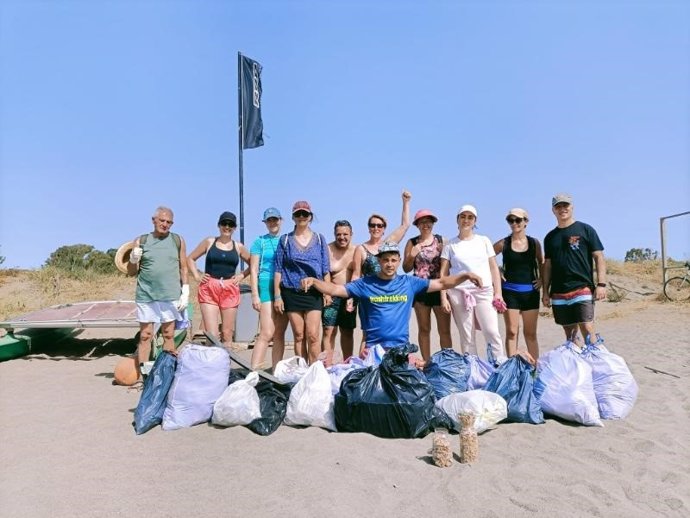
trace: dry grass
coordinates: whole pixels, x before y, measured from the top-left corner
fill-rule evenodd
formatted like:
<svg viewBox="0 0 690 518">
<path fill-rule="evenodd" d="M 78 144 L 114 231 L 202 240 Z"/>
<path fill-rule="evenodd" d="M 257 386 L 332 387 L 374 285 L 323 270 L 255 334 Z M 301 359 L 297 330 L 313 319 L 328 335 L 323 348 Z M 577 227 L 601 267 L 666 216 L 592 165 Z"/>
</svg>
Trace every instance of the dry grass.
<svg viewBox="0 0 690 518">
<path fill-rule="evenodd" d="M 134 296 L 135 280 L 120 274 L 96 274 L 87 272 L 79 279 L 70 278 L 59 270 L 49 267 L 36 270 L 0 269 L 0 321 L 34 310 L 58 304 L 94 300 L 132 300 Z M 607 265 L 610 290 L 610 302 L 616 302 L 636 300 L 663 300 L 661 281 L 661 261 L 649 261 L 634 263 L 608 260 Z M 190 300 L 196 301 L 196 284 L 192 282 Z M 199 314 L 198 307 L 194 307 L 195 314 Z"/>
<path fill-rule="evenodd" d="M 80 279 L 70 278 L 54 268 L 46 267 L 39 270 L 22 271 L 18 270 L 0 270 L 0 321 L 31 311 L 58 304 L 95 300 L 121 300 L 132 299 L 134 294 L 134 280 L 119 274 L 104 275 L 94 274 L 86 274 Z"/>
</svg>

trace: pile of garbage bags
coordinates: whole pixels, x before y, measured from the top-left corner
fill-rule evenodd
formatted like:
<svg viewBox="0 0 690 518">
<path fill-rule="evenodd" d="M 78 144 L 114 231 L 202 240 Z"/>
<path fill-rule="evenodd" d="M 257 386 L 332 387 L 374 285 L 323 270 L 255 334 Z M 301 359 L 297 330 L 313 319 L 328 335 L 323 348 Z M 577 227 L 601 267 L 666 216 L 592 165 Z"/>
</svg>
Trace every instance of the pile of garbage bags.
<svg viewBox="0 0 690 518">
<path fill-rule="evenodd" d="M 287 358 L 276 365 L 273 372 L 279 383 L 272 382 L 251 371 L 231 370 L 229 357 L 224 348 L 190 344 L 181 349 L 177 357 L 167 353 L 159 355 L 146 381 L 134 418 L 135 433 L 141 434 L 160 424 L 163 430 L 174 430 L 208 422 L 217 427 L 245 426 L 259 435 L 270 435 L 282 424 L 299 427 L 312 426 L 340 432 L 362 432 L 388 438 L 419 438 L 440 426 L 460 431 L 459 414 L 474 414 L 474 429 L 478 434 L 490 429 L 502 421 L 537 424 L 544 423 L 544 414 L 591 426 L 601 426 L 602 419 L 623 419 L 630 413 L 637 397 L 637 385 L 624 360 L 606 349 L 601 338 L 581 351 L 568 342 L 540 357 L 536 368 L 518 354 L 497 367 L 475 355 L 461 354 L 452 349 L 443 349 L 433 355 L 421 371 L 410 363 L 409 357 L 418 350 L 413 344 L 385 350 L 379 346 L 373 347 L 365 359 L 355 358 L 326 368 L 319 360 L 310 366 L 300 357 Z"/>
</svg>

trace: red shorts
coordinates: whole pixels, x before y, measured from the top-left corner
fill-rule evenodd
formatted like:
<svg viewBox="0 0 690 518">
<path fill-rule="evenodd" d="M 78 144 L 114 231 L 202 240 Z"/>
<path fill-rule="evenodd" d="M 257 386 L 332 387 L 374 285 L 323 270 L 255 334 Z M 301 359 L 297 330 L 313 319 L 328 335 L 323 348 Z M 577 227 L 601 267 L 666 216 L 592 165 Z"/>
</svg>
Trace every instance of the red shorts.
<svg viewBox="0 0 690 518">
<path fill-rule="evenodd" d="M 240 287 L 227 280 L 214 279 L 212 278 L 207 281 L 200 284 L 198 288 L 198 302 L 201 304 L 209 304 L 217 306 L 221 309 L 235 308 L 239 306 L 240 300 Z"/>
</svg>

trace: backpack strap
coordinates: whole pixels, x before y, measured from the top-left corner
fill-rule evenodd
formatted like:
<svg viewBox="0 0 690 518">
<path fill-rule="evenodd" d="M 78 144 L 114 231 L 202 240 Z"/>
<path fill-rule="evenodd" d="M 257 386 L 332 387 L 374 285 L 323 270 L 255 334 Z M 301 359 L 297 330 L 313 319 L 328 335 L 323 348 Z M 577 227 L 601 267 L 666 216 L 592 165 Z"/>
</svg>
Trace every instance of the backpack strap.
<svg viewBox="0 0 690 518">
<path fill-rule="evenodd" d="M 179 235 L 171 232 L 170 234 L 176 245 L 178 252 L 181 250 L 181 239 Z M 139 238 L 139 244 L 140 246 L 146 243 L 149 234 L 142 234 Z"/>
</svg>

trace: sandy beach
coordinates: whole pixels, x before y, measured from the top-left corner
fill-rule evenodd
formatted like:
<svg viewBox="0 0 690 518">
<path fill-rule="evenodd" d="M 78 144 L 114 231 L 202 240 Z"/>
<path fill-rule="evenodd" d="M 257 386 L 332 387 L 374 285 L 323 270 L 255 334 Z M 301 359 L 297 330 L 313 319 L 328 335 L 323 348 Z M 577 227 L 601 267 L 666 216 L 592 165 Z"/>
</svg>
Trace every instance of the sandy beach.
<svg viewBox="0 0 690 518">
<path fill-rule="evenodd" d="M 131 423 L 140 392 L 112 384 L 112 370 L 122 354 L 131 351 L 131 339 L 104 340 L 111 332 L 96 329 L 42 353 L 0 364 L 0 466 L 0 517 L 229 516 L 362 516 L 366 515 L 503 517 L 508 516 L 603 516 L 607 517 L 690 516 L 689 402 L 688 398 L 690 306 L 643 300 L 598 304 L 598 328 L 610 349 L 625 358 L 639 385 L 639 398 L 631 415 L 625 421 L 605 421 L 605 428 L 590 428 L 548 418 L 544 425 L 502 424 L 480 436 L 480 459 L 475 465 L 454 464 L 449 468 L 435 468 L 430 459 L 431 436 L 413 440 L 382 439 L 366 434 L 331 433 L 321 429 L 280 427 L 272 436 L 261 437 L 242 427 L 219 429 L 206 425 L 166 433 L 158 427 L 141 436 L 135 436 Z M 540 317 L 539 336 L 543 352 L 562 343 L 561 330 L 547 316 Z M 452 444 L 457 454 L 459 436 L 453 435 Z M 411 338 L 416 339 L 414 316 L 411 321 Z"/>
</svg>

